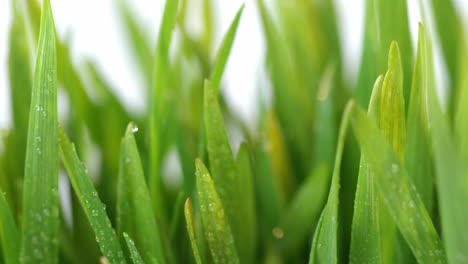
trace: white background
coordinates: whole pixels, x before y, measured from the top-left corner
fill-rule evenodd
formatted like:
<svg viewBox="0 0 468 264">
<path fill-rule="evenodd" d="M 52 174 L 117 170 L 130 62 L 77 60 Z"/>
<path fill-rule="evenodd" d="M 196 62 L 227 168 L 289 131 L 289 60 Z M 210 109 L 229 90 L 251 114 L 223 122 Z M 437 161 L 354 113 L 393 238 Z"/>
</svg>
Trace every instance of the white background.
<svg viewBox="0 0 468 264">
<path fill-rule="evenodd" d="M 100 66 L 124 103 L 134 111 L 142 111 L 144 99 L 141 88 L 142 81 L 136 72 L 129 53 L 114 0 L 51 0 L 53 12 L 58 34 L 62 37 L 66 35 L 70 36 L 75 63 L 80 63 L 84 57 L 93 58 Z M 245 8 L 223 80 L 230 104 L 249 121 L 253 121 L 258 92 L 259 83 L 262 83 L 263 69 L 264 40 L 257 9 L 254 0 L 218 0 L 216 8 L 217 27 L 215 45 L 218 46 L 222 35 L 228 26 L 240 5 L 245 2 Z M 346 79 L 355 83 L 359 62 L 363 30 L 364 0 L 335 0 L 337 7 L 337 17 L 344 59 Z M 7 67 L 8 33 L 11 16 L 11 0 L 0 0 L 0 129 L 11 126 Z M 143 24 L 154 41 L 156 36 L 164 2 L 163 0 L 129 0 L 134 4 L 133 9 L 140 17 Z M 410 26 L 414 44 L 416 40 L 418 23 L 421 19 L 417 0 L 408 0 Z M 444 63 L 436 53 L 437 75 L 440 86 L 444 87 Z M 468 0 L 455 0 L 457 9 L 464 18 L 468 16 Z M 196 32 L 201 27 L 193 22 L 192 31 Z M 188 2 L 195 4 L 201 0 L 189 0 Z"/>
</svg>

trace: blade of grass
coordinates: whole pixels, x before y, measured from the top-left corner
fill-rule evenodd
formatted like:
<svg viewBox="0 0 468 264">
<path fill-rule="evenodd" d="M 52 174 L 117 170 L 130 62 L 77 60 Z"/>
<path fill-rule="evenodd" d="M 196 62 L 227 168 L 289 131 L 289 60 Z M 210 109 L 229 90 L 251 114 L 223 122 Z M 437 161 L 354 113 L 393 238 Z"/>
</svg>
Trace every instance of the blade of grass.
<svg viewBox="0 0 468 264">
<path fill-rule="evenodd" d="M 140 254 L 135 245 L 134 241 L 129 237 L 127 233 L 124 232 L 123 235 L 129 250 L 131 254 L 131 258 L 134 264 L 143 264 L 145 263 L 142 258 Z"/>
<path fill-rule="evenodd" d="M 416 60 L 414 68 L 412 89 L 408 112 L 407 133 L 405 160 L 405 166 L 410 177 L 422 199 L 429 215 L 433 215 L 433 185 L 432 158 L 430 146 L 429 127 L 427 116 L 427 103 L 426 88 L 427 84 L 426 77 L 426 58 L 425 54 L 426 50 L 426 44 L 423 25 L 421 23 L 419 27 L 418 47 Z"/>
<path fill-rule="evenodd" d="M 129 201 L 129 205 L 131 208 L 132 216 L 130 220 L 134 222 L 132 226 L 134 230 L 133 236 L 136 244 L 141 250 L 143 259 L 147 262 L 151 262 L 151 256 L 156 257 L 162 264 L 164 259 L 164 254 L 160 232 L 156 223 L 153 212 L 151 202 L 149 191 L 146 184 L 134 135 L 138 128 L 131 122 L 127 128 L 121 147 L 123 164 L 121 166 L 122 169 L 121 174 L 127 184 L 127 189 Z M 126 232 L 128 230 L 120 230 Z"/>
<path fill-rule="evenodd" d="M 374 178 L 369 169 L 367 161 L 364 155 L 361 155 L 360 167 L 359 172 L 355 200 L 355 204 L 352 224 L 350 252 L 350 263 L 383 263 L 381 243 L 380 224 L 379 214 L 380 214 L 379 198 L 374 181 Z M 375 82 L 368 109 L 368 116 L 375 122 L 379 122 L 380 110 L 380 106 L 382 95 L 382 89 L 384 77 L 380 75 Z"/>
<path fill-rule="evenodd" d="M 224 207 L 219 197 L 209 173 L 204 164 L 198 158 L 196 161 L 196 171 L 198 195 L 200 203 L 200 208 L 204 227 L 206 236 L 210 249 L 213 261 L 215 264 L 228 263 L 240 263 L 236 248 L 234 242 L 234 238 L 229 224 L 227 220 L 228 216 L 225 215 Z"/>
<path fill-rule="evenodd" d="M 57 62 L 55 42 L 55 28 L 49 0 L 44 0 L 42 5 L 41 26 L 38 47 L 31 101 L 30 115 L 26 154 L 23 202 L 23 238 L 21 252 L 21 263 L 58 263 L 58 230 L 59 226 L 58 215 L 59 206 L 58 189 L 58 151 L 57 128 Z"/>
<path fill-rule="evenodd" d="M 126 264 L 124 255 L 115 233 L 112 227 L 104 206 L 100 200 L 97 193 L 80 160 L 79 159 L 74 146 L 69 140 L 62 128 L 59 126 L 59 141 L 61 158 L 66 169 L 74 190 L 90 223 L 92 228 L 96 235 L 96 239 L 104 256 L 112 263 L 121 264 Z"/>
<path fill-rule="evenodd" d="M 162 183 L 160 172 L 161 160 L 160 151 L 163 140 L 161 130 L 164 117 L 162 115 L 164 112 L 164 102 L 163 98 L 164 92 L 167 88 L 168 84 L 169 66 L 169 47 L 171 40 L 172 32 L 176 22 L 176 15 L 179 0 L 167 0 L 164 9 L 163 17 L 161 23 L 156 50 L 154 70 L 154 77 L 153 90 L 151 98 L 150 127 L 150 173 L 149 177 L 151 197 L 153 204 L 153 210 L 158 220 L 165 226 L 168 220 L 166 209 L 164 205 L 164 189 Z"/>
<path fill-rule="evenodd" d="M 353 110 L 352 117 L 352 124 L 353 130 L 360 144 L 363 155 L 367 158 L 368 165 L 374 177 L 376 184 L 391 215 L 419 263 L 446 263 L 446 259 L 442 244 L 421 199 L 414 186 L 411 182 L 399 158 L 395 153 L 385 137 L 360 107 L 356 106 Z"/>
<path fill-rule="evenodd" d="M 449 263 L 463 263 L 468 262 L 468 253 L 465 249 L 468 248 L 468 228 L 466 225 L 466 219 L 468 219 L 468 197 L 466 172 L 467 168 L 460 156 L 458 155 L 456 145 L 460 143 L 453 141 L 448 119 L 443 113 L 438 100 L 433 73 L 433 68 L 432 45 L 429 37 L 426 44 L 427 67 L 428 87 L 429 120 L 432 142 L 432 146 L 434 153 L 437 189 L 440 203 L 439 205 L 442 225 L 442 231 L 445 248 L 447 252 Z"/>
<path fill-rule="evenodd" d="M 343 114 L 340 126 L 334 166 L 332 180 L 327 202 L 318 225 L 315 232 L 314 239 L 310 253 L 309 264 L 318 263 L 338 263 L 338 215 L 340 170 L 343 151 L 345 141 L 352 108 L 354 104 L 354 101 L 350 101 L 347 105 Z"/>
<path fill-rule="evenodd" d="M 192 203 L 190 198 L 189 197 L 186 201 L 184 209 L 185 217 L 187 225 L 187 229 L 189 236 L 192 248 L 192 251 L 194 255 L 195 260 L 197 264 L 202 264 L 201 256 L 200 255 L 198 245 L 196 240 L 195 235 L 193 220 L 193 216 Z"/>
<path fill-rule="evenodd" d="M 14 264 L 18 263 L 21 247 L 21 235 L 16 224 L 11 211 L 5 198 L 5 195 L 1 189 L 0 192 L 0 233 L 3 251 L 5 264 Z"/>
<path fill-rule="evenodd" d="M 281 250 L 286 256 L 291 257 L 297 256 L 305 242 L 312 236 L 314 228 L 318 221 L 326 200 L 327 192 L 329 185 L 329 169 L 326 162 L 322 162 L 311 172 L 304 183 L 300 186 L 287 209 L 285 211 L 280 221 L 279 227 L 281 232 L 279 233 L 284 235 L 281 237 L 277 237 Z"/>
</svg>

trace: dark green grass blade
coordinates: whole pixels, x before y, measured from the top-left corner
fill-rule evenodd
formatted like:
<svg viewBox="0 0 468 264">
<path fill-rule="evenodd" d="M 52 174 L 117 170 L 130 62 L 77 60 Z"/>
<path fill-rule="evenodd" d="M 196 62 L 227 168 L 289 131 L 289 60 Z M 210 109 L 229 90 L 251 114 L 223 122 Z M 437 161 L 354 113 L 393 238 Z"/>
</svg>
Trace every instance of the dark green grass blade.
<svg viewBox="0 0 468 264">
<path fill-rule="evenodd" d="M 2 190 L 0 190 L 0 234 L 5 264 L 14 264 L 18 263 L 21 247 L 21 235 L 16 224 L 11 211 L 5 198 L 5 196 Z"/>
<path fill-rule="evenodd" d="M 347 132 L 351 111 L 354 104 L 352 100 L 346 107 L 341 122 L 340 127 L 336 154 L 332 180 L 327 202 L 316 230 L 315 238 L 311 248 L 309 262 L 310 264 L 317 263 L 338 263 L 338 212 L 340 180 L 340 172 L 343 150 Z"/>
<path fill-rule="evenodd" d="M 257 222 L 255 206 L 255 197 L 253 181 L 253 171 L 251 159 L 248 147 L 247 147 L 246 143 L 242 143 L 239 150 L 235 161 L 238 174 L 239 188 L 243 194 L 237 196 L 237 199 L 241 205 L 239 214 L 243 216 L 242 232 L 239 236 L 241 245 L 238 249 L 241 259 L 245 259 L 244 263 L 255 263 L 255 258 L 257 246 L 257 235 L 256 222 Z"/>
<path fill-rule="evenodd" d="M 352 116 L 352 126 L 355 134 L 361 146 L 362 153 L 367 159 L 369 167 L 374 177 L 376 184 L 391 215 L 419 263 L 446 263 L 445 255 L 441 242 L 421 199 L 414 186 L 410 181 L 408 176 L 399 158 L 392 149 L 391 145 L 387 141 L 385 137 L 360 107 L 355 107 Z"/>
<path fill-rule="evenodd" d="M 33 85 L 26 155 L 23 204 L 23 238 L 21 256 L 21 263 L 58 263 L 58 229 L 59 225 L 58 212 L 59 208 L 58 187 L 58 150 L 57 127 L 57 62 L 55 42 L 55 29 L 49 0 L 44 0 L 41 21 L 41 33 L 40 33 Z"/>
<path fill-rule="evenodd" d="M 166 209 L 164 205 L 163 187 L 160 172 L 160 165 L 161 159 L 160 154 L 163 143 L 162 132 L 162 125 L 164 118 L 164 101 L 162 97 L 168 85 L 169 65 L 169 47 L 171 40 L 172 32 L 176 22 L 176 15 L 179 0 L 168 0 L 165 5 L 164 12 L 159 32 L 155 58 L 153 92 L 151 98 L 150 129 L 150 172 L 149 179 L 151 195 L 155 216 L 165 225 L 167 221 Z"/>
<path fill-rule="evenodd" d="M 146 184 L 137 147 L 135 140 L 134 133 L 137 129 L 133 123 L 130 123 L 127 128 L 126 133 L 122 141 L 121 152 L 122 150 L 122 161 L 125 163 L 121 165 L 122 170 L 121 175 L 125 179 L 129 202 L 132 214 L 130 221 L 132 220 L 134 233 L 132 235 L 135 239 L 136 244 L 140 250 L 143 258 L 147 263 L 151 262 L 151 256 L 153 256 L 163 263 L 164 257 L 163 248 L 159 229 L 154 218 L 154 214 L 152 208 L 149 191 Z M 120 230 L 126 232 L 129 230 Z"/>
<path fill-rule="evenodd" d="M 86 170 L 79 159 L 74 146 L 67 137 L 64 131 L 60 127 L 59 132 L 59 141 L 61 158 L 66 169 L 74 190 L 78 197 L 92 228 L 96 235 L 96 240 L 100 247 L 102 254 L 112 263 L 122 264 L 126 263 L 123 252 L 119 243 L 116 235 L 112 227 L 104 206 L 100 200 L 96 191 L 86 172 Z"/>
<path fill-rule="evenodd" d="M 225 207 L 219 197 L 214 184 L 204 164 L 198 159 L 196 161 L 196 171 L 198 195 L 200 203 L 200 207 L 205 233 L 210 249 L 214 264 L 231 263 L 240 263 L 234 241 L 234 238 L 224 210 Z"/>
<path fill-rule="evenodd" d="M 361 155 L 360 167 L 359 172 L 356 192 L 353 219 L 351 232 L 350 259 L 350 263 L 373 263 L 377 264 L 383 262 L 382 255 L 380 227 L 380 221 L 379 217 L 380 211 L 380 201 L 373 176 L 369 169 L 365 156 Z M 378 118 L 380 115 L 380 106 L 382 95 L 383 75 L 379 75 L 374 85 L 372 94 L 369 105 L 368 115 L 374 122 L 378 122 Z"/>
<path fill-rule="evenodd" d="M 192 250 L 196 263 L 197 264 L 202 264 L 202 260 L 201 259 L 197 242 L 195 236 L 194 225 L 193 220 L 193 216 L 192 203 L 190 198 L 189 197 L 186 201 L 184 209 L 185 216 L 187 227 L 187 229 L 189 236 L 192 248 Z"/>
<path fill-rule="evenodd" d="M 242 4 L 238 11 L 227 32 L 226 33 L 218 50 L 211 74 L 210 79 L 212 86 L 216 94 L 219 94 L 221 78 L 223 74 L 226 64 L 230 54 L 235 37 L 241 16 L 244 8 L 244 4 Z"/>
<path fill-rule="evenodd" d="M 429 134 L 429 126 L 427 118 L 427 98 L 426 93 L 427 89 L 426 72 L 426 58 L 425 53 L 426 51 L 424 29 L 420 23 L 419 31 L 418 50 L 414 69 L 413 78 L 408 114 L 408 120 L 406 128 L 407 134 L 405 158 L 405 166 L 410 177 L 422 199 L 429 215 L 433 215 L 433 182 L 432 159 Z"/>
<path fill-rule="evenodd" d="M 279 226 L 283 232 L 284 236 L 280 238 L 278 242 L 283 252 L 286 256 L 293 257 L 298 255 L 303 247 L 304 243 L 309 240 L 318 221 L 325 202 L 329 185 L 329 169 L 326 162 L 321 162 L 310 174 L 297 191 L 288 207 L 281 218 Z"/>
<path fill-rule="evenodd" d="M 468 217 L 468 196 L 467 175 L 466 161 L 462 160 L 457 154 L 456 143 L 452 140 L 453 135 L 450 129 L 448 119 L 443 113 L 439 103 L 433 76 L 432 45 L 428 38 L 426 45 L 427 49 L 426 53 L 427 57 L 428 70 L 426 75 L 428 78 L 428 95 L 430 131 L 432 138 L 432 145 L 434 152 L 436 175 L 437 190 L 440 203 L 439 206 L 442 225 L 442 230 L 444 245 L 448 255 L 449 263 L 463 263 L 468 262 L 468 228 L 466 224 Z"/>
<path fill-rule="evenodd" d="M 143 264 L 145 263 L 142 258 L 135 245 L 134 241 L 129 237 L 127 233 L 124 232 L 123 235 L 129 250 L 131 254 L 131 258 L 134 264 Z"/>
</svg>

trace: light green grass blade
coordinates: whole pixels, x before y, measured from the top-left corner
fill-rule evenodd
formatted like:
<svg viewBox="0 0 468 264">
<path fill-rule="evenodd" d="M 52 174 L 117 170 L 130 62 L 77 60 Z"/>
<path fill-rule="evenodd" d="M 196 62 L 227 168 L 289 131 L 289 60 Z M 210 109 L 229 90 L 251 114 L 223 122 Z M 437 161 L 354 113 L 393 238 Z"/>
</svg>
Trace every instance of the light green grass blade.
<svg viewBox="0 0 468 264">
<path fill-rule="evenodd" d="M 2 190 L 0 190 L 0 234 L 5 264 L 14 264 L 18 263 L 21 247 L 21 235 L 15 222 L 14 218 L 6 200 L 4 194 Z"/>
<path fill-rule="evenodd" d="M 152 208 L 149 191 L 147 187 L 134 135 L 138 128 L 131 122 L 127 128 L 125 135 L 123 139 L 121 148 L 124 164 L 120 165 L 122 169 L 121 174 L 127 184 L 127 191 L 132 214 L 130 221 L 133 221 L 133 228 L 134 232 L 132 235 L 135 239 L 136 244 L 140 250 L 143 258 L 147 263 L 151 262 L 151 255 L 162 261 L 164 260 L 164 253 L 159 229 L 154 218 L 154 214 Z M 126 232 L 128 230 L 120 230 Z"/>
<path fill-rule="evenodd" d="M 249 150 L 246 143 L 242 143 L 237 154 L 235 163 L 238 173 L 237 175 L 239 184 L 239 188 L 243 194 L 237 196 L 237 199 L 241 205 L 238 214 L 242 215 L 243 219 L 243 232 L 239 234 L 241 246 L 238 249 L 239 254 L 244 262 L 242 263 L 254 263 L 257 249 L 257 235 L 256 222 L 257 222 L 255 206 L 255 197 L 253 181 L 253 170 Z"/>
<path fill-rule="evenodd" d="M 332 180 L 327 202 L 318 225 L 315 232 L 316 232 L 310 253 L 309 264 L 318 263 L 328 263 L 330 264 L 338 262 L 338 214 L 340 179 L 340 173 L 343 150 L 347 133 L 348 125 L 352 108 L 354 104 L 354 100 L 347 104 L 347 105 L 343 114 L 340 126 L 337 148 L 333 173 Z"/>
<path fill-rule="evenodd" d="M 414 66 L 413 81 L 408 113 L 408 120 L 406 128 L 407 134 L 405 158 L 405 166 L 410 177 L 422 199 L 429 215 L 433 215 L 433 183 L 432 158 L 430 146 L 429 127 L 427 116 L 427 98 L 426 93 L 427 89 L 426 72 L 426 45 L 423 25 L 420 23 L 418 46 L 416 61 Z"/>
<path fill-rule="evenodd" d="M 196 171 L 198 195 L 200 203 L 200 207 L 205 233 L 210 249 L 214 264 L 231 263 L 240 263 L 230 226 L 227 220 L 228 216 L 226 216 L 223 204 L 219 197 L 209 173 L 204 164 L 198 158 L 196 161 Z"/>
<path fill-rule="evenodd" d="M 463 263 L 468 262 L 468 228 L 466 224 L 466 219 L 468 219 L 468 187 L 465 161 L 457 154 L 456 142 L 453 141 L 453 135 L 449 127 L 449 123 L 446 116 L 443 113 L 439 103 L 433 76 L 432 46 L 429 38 L 426 44 L 427 49 L 426 53 L 427 57 L 428 96 L 430 129 L 435 162 L 437 187 L 444 245 L 448 255 L 449 263 Z"/>
<path fill-rule="evenodd" d="M 327 192 L 329 185 L 329 169 L 326 162 L 321 162 L 310 174 L 304 183 L 300 186 L 287 209 L 285 211 L 280 221 L 279 227 L 282 231 L 283 237 L 278 237 L 278 242 L 282 251 L 286 256 L 293 257 L 299 254 L 305 242 L 309 240 L 318 221 L 327 197 Z"/>
<path fill-rule="evenodd" d="M 353 111 L 352 118 L 352 126 L 355 134 L 358 139 L 363 154 L 367 159 L 370 170 L 374 176 L 375 182 L 391 215 L 419 263 L 446 263 L 445 254 L 441 242 L 421 199 L 414 186 L 410 181 L 406 171 L 403 166 L 399 158 L 390 145 L 384 136 L 361 108 L 356 106 Z"/>
<path fill-rule="evenodd" d="M 129 237 L 127 233 L 124 232 L 123 234 L 123 238 L 124 237 L 129 250 L 131 254 L 131 258 L 134 264 L 143 264 L 145 263 L 142 258 L 135 245 L 134 241 Z"/>
<path fill-rule="evenodd" d="M 193 217 L 192 202 L 190 198 L 189 197 L 186 201 L 184 209 L 185 216 L 187 227 L 187 229 L 189 236 L 195 260 L 197 264 L 202 264 L 202 260 L 201 259 L 197 242 L 195 236 Z"/>
<path fill-rule="evenodd" d="M 398 45 L 395 41 L 391 43 L 388 59 L 388 69 L 383 82 L 380 108 L 379 127 L 390 143 L 402 163 L 404 160 L 406 138 L 405 119 L 405 104 L 403 94 L 403 72 L 402 63 L 400 55 L 400 50 Z M 383 208 L 380 212 L 380 223 L 381 231 L 383 256 L 384 262 L 405 262 L 410 260 L 410 253 L 407 247 L 400 237 L 395 224 L 386 208 L 382 206 Z"/>
<path fill-rule="evenodd" d="M 168 85 L 169 67 L 169 47 L 171 40 L 172 32 L 176 22 L 176 15 L 179 0 L 167 0 L 165 6 L 157 43 L 154 70 L 154 75 L 153 92 L 151 98 L 150 129 L 150 172 L 149 179 L 152 202 L 155 215 L 165 226 L 167 221 L 166 209 L 164 205 L 164 189 L 162 183 L 160 172 L 161 160 L 160 154 L 163 143 L 162 133 L 161 132 L 162 128 L 164 108 L 164 101 L 162 97 Z"/>
<path fill-rule="evenodd" d="M 211 74 L 210 79 L 213 88 L 216 94 L 219 94 L 221 78 L 223 74 L 226 64 L 230 54 L 235 37 L 241 16 L 244 8 L 244 4 L 242 4 L 224 37 L 220 46 L 218 50 Z"/>
<path fill-rule="evenodd" d="M 112 227 L 104 206 L 100 200 L 98 195 L 80 160 L 79 159 L 74 146 L 69 140 L 62 128 L 59 128 L 59 141 L 61 158 L 66 169 L 74 190 L 84 210 L 93 230 L 96 235 L 96 240 L 100 247 L 102 254 L 108 259 L 110 263 L 122 264 L 126 263 L 123 252 L 119 243 L 116 235 Z"/>
<path fill-rule="evenodd" d="M 468 106 L 468 78 L 467 74 L 459 74 L 458 77 L 457 84 L 458 98 L 456 102 L 457 104 L 455 112 L 454 126 L 455 132 L 455 141 L 458 147 L 458 152 L 460 156 L 460 160 L 468 160 Z M 468 72 L 468 52 L 465 37 L 461 36 L 460 38 L 462 43 L 458 46 L 460 50 L 458 53 L 459 60 L 458 72 L 463 73 Z"/>
<path fill-rule="evenodd" d="M 374 264 L 383 263 L 382 255 L 380 227 L 380 221 L 379 217 L 380 211 L 380 200 L 376 188 L 374 178 L 368 167 L 367 159 L 361 154 L 360 166 L 356 191 L 354 212 L 353 217 L 351 233 L 350 257 L 350 263 L 376 263 Z M 383 75 L 379 75 L 374 85 L 372 94 L 369 105 L 368 115 L 374 122 L 378 123 L 380 114 L 380 106 L 382 95 Z"/>
<path fill-rule="evenodd" d="M 32 94 L 26 155 L 23 202 L 23 237 L 21 253 L 21 263 L 58 263 L 58 233 L 59 223 L 58 212 L 59 208 L 58 187 L 58 158 L 57 117 L 57 62 L 55 42 L 55 29 L 49 0 L 44 0 L 41 19 L 41 29 L 38 46 Z"/>
</svg>

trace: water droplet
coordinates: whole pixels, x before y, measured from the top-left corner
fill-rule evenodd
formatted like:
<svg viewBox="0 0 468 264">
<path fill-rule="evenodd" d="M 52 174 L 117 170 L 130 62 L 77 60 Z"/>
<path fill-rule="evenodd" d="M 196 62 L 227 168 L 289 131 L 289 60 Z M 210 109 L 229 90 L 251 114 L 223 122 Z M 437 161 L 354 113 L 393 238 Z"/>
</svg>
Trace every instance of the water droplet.
<svg viewBox="0 0 468 264">
<path fill-rule="evenodd" d="M 132 129 L 133 134 L 134 133 L 138 132 L 138 128 L 135 124 Z"/>
</svg>

